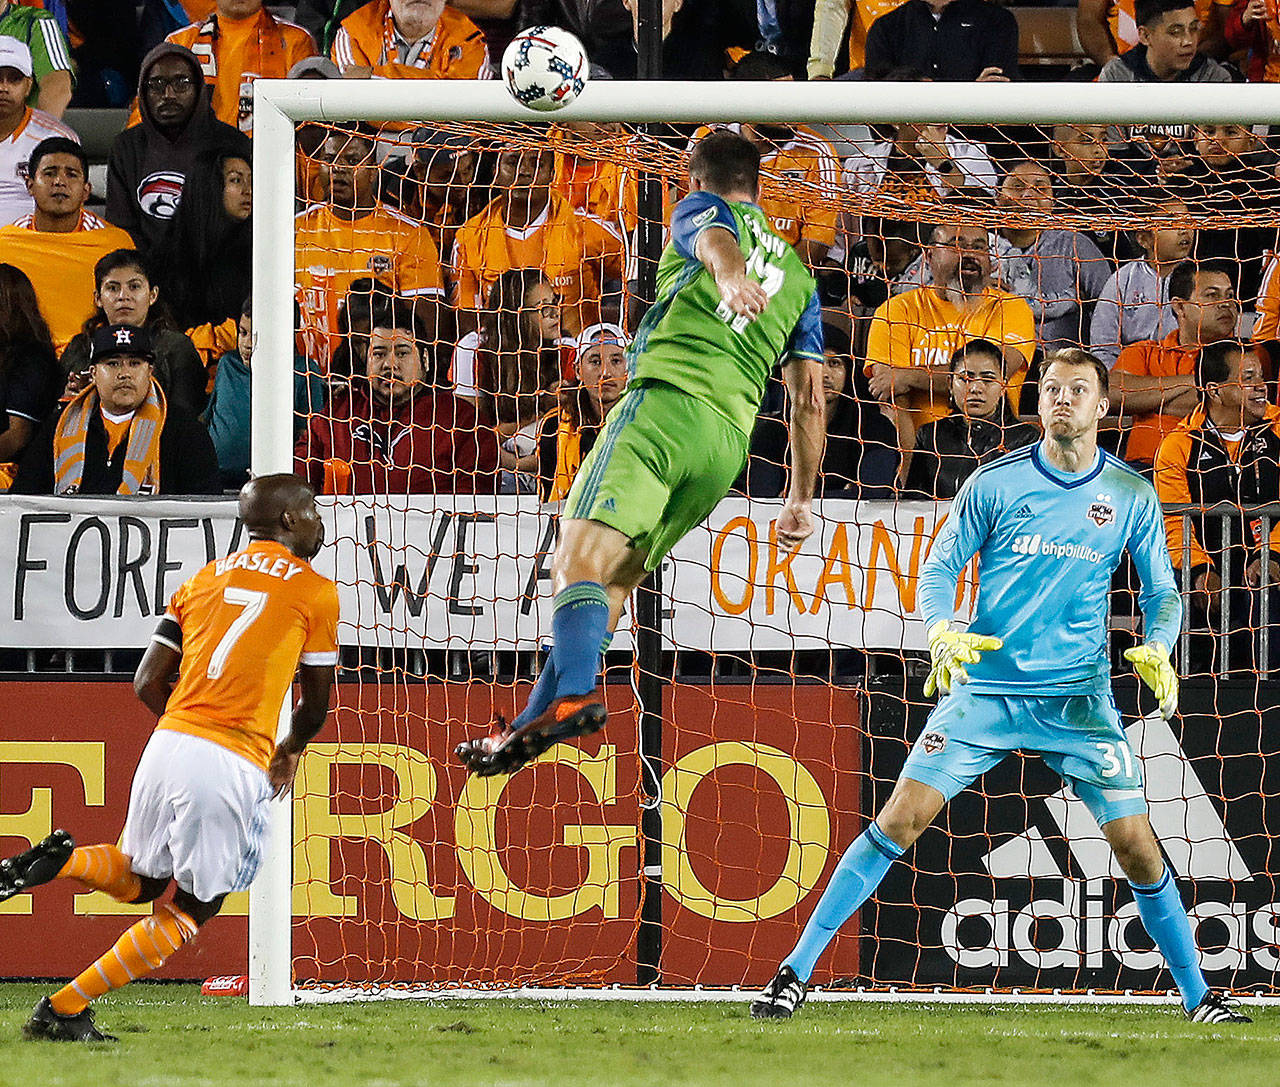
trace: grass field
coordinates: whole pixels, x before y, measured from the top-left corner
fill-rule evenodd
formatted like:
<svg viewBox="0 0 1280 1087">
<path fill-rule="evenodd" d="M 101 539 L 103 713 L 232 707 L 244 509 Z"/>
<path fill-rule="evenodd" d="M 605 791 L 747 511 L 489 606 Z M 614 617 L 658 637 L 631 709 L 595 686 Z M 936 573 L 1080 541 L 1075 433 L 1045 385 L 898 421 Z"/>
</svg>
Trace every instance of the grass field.
<svg viewBox="0 0 1280 1087">
<path fill-rule="evenodd" d="M 57 1044 L 22 1040 L 19 1028 L 46 986 L 0 984 L 0 1087 L 167 1087 L 238 1084 L 284 1087 L 549 1084 L 666 1087 L 670 1084 L 740 1087 L 836 1084 L 858 1087 L 987 1084 L 1130 1087 L 1247 1087 L 1280 1084 L 1280 1011 L 1263 1010 L 1253 1025 L 1228 1029 L 1191 1025 L 1172 1008 L 1026 1008 L 931 1005 L 810 1004 L 791 1022 L 757 1023 L 747 1017 L 745 1004 L 600 1003 L 415 1001 L 257 1009 L 236 998 L 202 998 L 195 986 L 138 984 L 99 1004 L 98 1024 L 121 1038 L 117 1045 Z"/>
</svg>

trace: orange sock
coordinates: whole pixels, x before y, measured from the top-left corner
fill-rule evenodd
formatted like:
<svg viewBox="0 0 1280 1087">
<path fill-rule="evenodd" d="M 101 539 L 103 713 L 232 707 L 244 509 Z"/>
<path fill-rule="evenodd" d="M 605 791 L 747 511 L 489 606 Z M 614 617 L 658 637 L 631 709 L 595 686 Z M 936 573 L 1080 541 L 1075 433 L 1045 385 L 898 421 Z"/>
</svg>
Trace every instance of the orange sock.
<svg viewBox="0 0 1280 1087">
<path fill-rule="evenodd" d="M 196 924 L 187 914 L 168 903 L 157 907 L 153 914 L 139 921 L 126 931 L 111 949 L 80 975 L 50 998 L 53 1010 L 61 1015 L 76 1015 L 93 1000 L 157 969 L 198 931 Z"/>
<path fill-rule="evenodd" d="M 141 891 L 140 878 L 130 869 L 130 858 L 113 845 L 102 845 L 76 847 L 58 874 L 58 878 L 73 878 L 122 902 L 133 902 Z"/>
</svg>

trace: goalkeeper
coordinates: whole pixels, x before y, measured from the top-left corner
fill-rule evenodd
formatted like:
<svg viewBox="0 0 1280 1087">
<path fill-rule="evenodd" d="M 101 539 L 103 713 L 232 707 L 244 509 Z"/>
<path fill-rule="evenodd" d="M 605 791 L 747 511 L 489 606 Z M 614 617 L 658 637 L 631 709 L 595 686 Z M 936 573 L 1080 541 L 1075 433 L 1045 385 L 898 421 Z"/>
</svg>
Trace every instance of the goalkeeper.
<svg viewBox="0 0 1280 1087">
<path fill-rule="evenodd" d="M 781 360 L 791 403 L 791 475 L 789 493 L 777 517 L 776 536 L 782 547 L 795 548 L 812 533 L 810 507 L 825 437 L 822 379 L 823 348 L 820 309 L 813 278 L 793 249 L 773 231 L 757 203 L 760 154 L 754 145 L 732 132 L 714 132 L 698 142 L 688 164 L 691 193 L 673 208 L 670 239 L 658 266 L 658 297 L 641 324 L 628 355 L 630 382 L 580 469 L 567 498 L 553 562 L 553 649 L 525 708 L 509 726 L 498 717 L 489 735 L 458 745 L 456 756 L 481 777 L 513 772 L 558 741 L 591 734 L 605 724 L 605 709 L 595 691 L 601 655 L 632 591 L 682 537 L 709 515 L 740 473 L 768 377 Z"/>
<path fill-rule="evenodd" d="M 800 1005 L 814 964 L 841 926 L 874 891 L 889 868 L 932 822 L 947 801 L 1014 750 L 1039 753 L 1089 808 L 1130 883 L 1141 920 L 1165 959 L 1190 1018 L 1203 1022 L 1248 1022 L 1226 999 L 1206 986 L 1185 908 L 1149 822 L 1139 763 L 1127 742 L 1111 693 L 1106 641 L 1106 614 L 1112 574 L 1127 549 L 1140 576 L 1145 644 L 1125 652 L 1167 718 L 1177 709 L 1177 679 L 1167 656 L 1181 626 L 1182 608 L 1165 544 L 1161 507 L 1149 482 L 1097 447 L 1097 425 L 1108 409 L 1108 370 L 1096 358 L 1076 348 L 1050 355 L 1039 383 L 1039 408 L 1045 438 L 978 469 L 962 487 L 921 573 L 920 592 L 932 663 L 924 694 L 941 694 L 884 808 L 843 856 L 795 948 L 750 1009 L 757 1018 L 786 1018 Z M 981 590 L 968 633 L 954 629 L 951 622 L 957 578 L 976 553 Z"/>
</svg>

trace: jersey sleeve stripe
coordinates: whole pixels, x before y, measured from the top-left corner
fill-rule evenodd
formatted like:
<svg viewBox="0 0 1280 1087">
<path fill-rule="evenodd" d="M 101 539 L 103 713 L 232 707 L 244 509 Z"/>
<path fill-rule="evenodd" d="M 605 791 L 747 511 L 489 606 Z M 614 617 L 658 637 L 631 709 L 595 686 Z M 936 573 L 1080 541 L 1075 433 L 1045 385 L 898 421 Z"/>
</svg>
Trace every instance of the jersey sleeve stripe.
<svg viewBox="0 0 1280 1087">
<path fill-rule="evenodd" d="M 337 651 L 319 652 L 314 652 L 302 653 L 299 659 L 300 664 L 311 666 L 337 666 L 339 656 Z"/>
<path fill-rule="evenodd" d="M 159 643 L 179 653 L 182 653 L 182 646 L 163 636 L 157 631 L 151 635 L 151 641 Z"/>
<path fill-rule="evenodd" d="M 53 18 L 40 20 L 41 32 L 49 59 L 55 70 L 71 70 L 72 64 L 60 30 Z"/>
</svg>

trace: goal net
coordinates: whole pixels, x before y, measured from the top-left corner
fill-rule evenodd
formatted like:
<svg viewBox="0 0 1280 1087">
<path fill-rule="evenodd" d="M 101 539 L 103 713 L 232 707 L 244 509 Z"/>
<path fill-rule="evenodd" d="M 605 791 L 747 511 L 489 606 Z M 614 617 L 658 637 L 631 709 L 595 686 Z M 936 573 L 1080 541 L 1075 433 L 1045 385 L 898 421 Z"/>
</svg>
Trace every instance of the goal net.
<svg viewBox="0 0 1280 1087">
<path fill-rule="evenodd" d="M 377 81 L 256 82 L 253 470 L 305 472 L 322 491 L 329 542 L 316 564 L 340 584 L 342 663 L 332 721 L 304 756 L 293 802 L 276 806 L 273 847 L 251 903 L 251 998 L 256 1002 L 523 988 L 726 990 L 763 984 L 792 946 L 841 854 L 883 803 L 928 714 L 916 576 L 971 459 L 1036 441 L 1035 377 L 1046 351 L 1079 345 L 1109 362 L 1118 410 L 1103 426 L 1104 445 L 1162 481 L 1173 558 L 1190 607 L 1177 657 L 1185 682 L 1180 716 L 1165 724 L 1119 658 L 1141 633 L 1136 583 L 1125 567 L 1116 573 L 1109 637 L 1119 706 L 1144 769 L 1153 822 L 1189 906 L 1211 983 L 1270 994 L 1279 960 L 1275 846 L 1280 830 L 1274 568 L 1263 561 L 1277 510 L 1276 440 L 1254 403 L 1247 433 L 1225 456 L 1254 474 L 1200 472 L 1189 449 L 1214 451 L 1196 371 L 1200 344 L 1238 337 L 1272 382 L 1280 287 L 1273 267 L 1280 155 L 1265 126 L 1280 110 L 1274 87 L 871 84 L 592 84 L 576 104 L 547 120 L 520 109 L 499 85 Z M 815 270 L 827 330 L 828 438 L 813 538 L 793 557 L 779 546 L 774 522 L 787 476 L 785 396 L 777 379 L 767 389 L 742 478 L 707 521 L 681 542 L 628 611 L 606 656 L 607 729 L 584 742 L 561 744 L 511 778 L 468 778 L 452 749 L 522 706 L 550 638 L 550 564 L 561 497 L 622 386 L 615 360 L 654 296 L 654 260 L 699 126 L 733 124 L 764 149 L 761 207 Z M 812 979 L 830 994 L 1164 993 L 1170 986 L 1100 832 L 1080 802 L 1037 759 L 1012 756 L 956 800 L 832 943 Z M 957 588 L 957 614 L 968 614 L 979 590 L 971 569 Z M 958 307 L 940 286 L 959 284 L 982 305 Z M 931 366 L 940 380 L 892 384 Z"/>
</svg>

